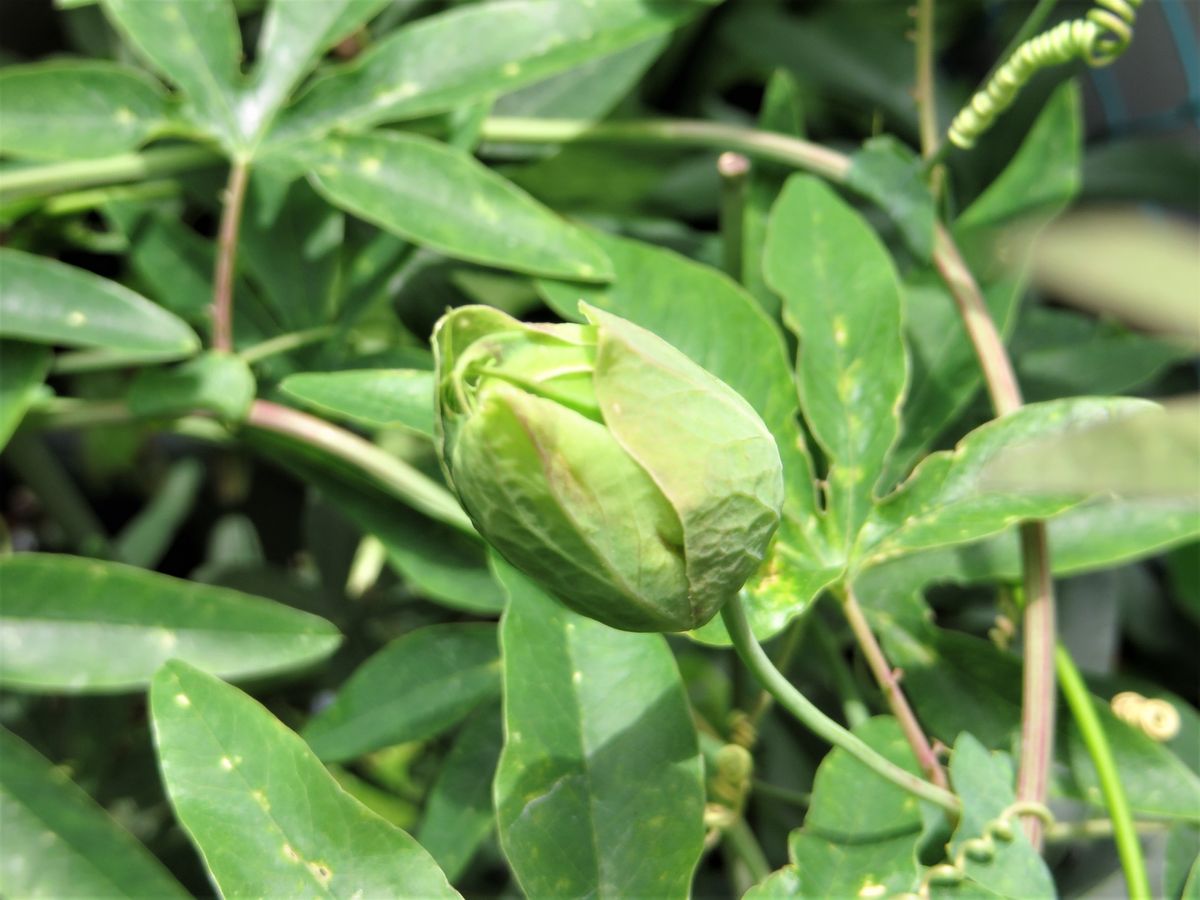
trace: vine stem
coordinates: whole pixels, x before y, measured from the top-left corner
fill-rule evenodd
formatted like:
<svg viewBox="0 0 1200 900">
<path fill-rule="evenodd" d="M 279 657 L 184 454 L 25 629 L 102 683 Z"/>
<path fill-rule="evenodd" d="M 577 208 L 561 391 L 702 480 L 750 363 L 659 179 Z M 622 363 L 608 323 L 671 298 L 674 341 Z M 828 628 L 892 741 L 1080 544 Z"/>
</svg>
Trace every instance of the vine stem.
<svg viewBox="0 0 1200 900">
<path fill-rule="evenodd" d="M 748 669 L 785 709 L 817 735 L 850 754 L 874 772 L 904 790 L 957 816 L 961 810 L 961 803 L 954 794 L 912 773 L 889 760 L 827 716 L 792 685 L 774 666 L 751 632 L 740 597 L 734 595 L 722 609 L 723 620 L 735 649 Z"/>
<path fill-rule="evenodd" d="M 169 176 L 220 162 L 220 155 L 206 147 L 187 145 L 151 149 L 136 153 L 124 154 L 105 158 L 26 166 L 0 173 L 0 203 L 31 197 L 58 194 L 81 188 Z"/>
<path fill-rule="evenodd" d="M 219 229 L 214 276 L 212 311 L 213 328 L 212 341 L 214 349 L 229 352 L 233 349 L 232 319 L 233 315 L 233 290 L 238 238 L 249 172 L 247 164 L 238 159 L 232 164 L 223 200 L 223 206 Z"/>
<path fill-rule="evenodd" d="M 915 8 L 916 24 L 916 82 L 915 95 L 918 111 L 918 121 L 922 155 L 928 160 L 937 154 L 939 141 L 939 131 L 933 71 L 934 43 L 933 33 L 934 15 L 934 0 L 918 0 Z"/>
<path fill-rule="evenodd" d="M 870 668 L 903 732 L 919 764 L 931 782 L 941 788 L 948 789 L 949 783 L 946 774 L 907 699 L 899 683 L 900 676 L 889 664 L 861 608 L 851 585 L 847 584 L 841 592 L 843 611 Z"/>
<path fill-rule="evenodd" d="M 470 521 L 457 502 L 448 491 L 416 469 L 359 436 L 301 411 L 265 400 L 255 400 L 252 404 L 245 423 L 252 428 L 285 436 L 323 451 L 360 469 L 413 507 L 444 523 L 470 534 L 475 533 Z"/>
<path fill-rule="evenodd" d="M 303 330 L 286 333 L 264 340 L 240 351 L 238 355 L 248 364 L 254 364 L 272 356 L 308 346 L 334 334 L 337 330 L 335 325 L 323 325 Z"/>
<path fill-rule="evenodd" d="M 1113 836 L 1126 879 L 1128 895 L 1133 900 L 1148 900 L 1152 896 L 1137 831 L 1117 768 L 1090 694 L 1075 664 L 1067 650 L 1059 644 L 1055 651 L 1055 663 L 1065 699 L 1079 727 L 1086 747 L 1096 769 L 1106 806 L 1110 813 Z"/>
</svg>

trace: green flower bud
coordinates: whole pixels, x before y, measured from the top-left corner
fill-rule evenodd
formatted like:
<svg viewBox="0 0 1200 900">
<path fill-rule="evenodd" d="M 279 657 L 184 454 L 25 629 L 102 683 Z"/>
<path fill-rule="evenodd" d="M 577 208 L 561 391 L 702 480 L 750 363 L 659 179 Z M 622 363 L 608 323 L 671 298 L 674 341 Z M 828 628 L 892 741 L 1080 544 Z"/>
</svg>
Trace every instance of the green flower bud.
<svg viewBox="0 0 1200 900">
<path fill-rule="evenodd" d="M 759 566 L 779 520 L 783 491 L 781 463 L 775 441 L 752 407 L 736 392 L 651 332 L 580 302 L 588 324 L 537 325 L 522 323 L 491 307 L 467 306 L 443 316 L 434 332 L 439 450 L 446 474 L 479 532 L 510 562 L 574 610 L 616 628 L 633 631 L 676 631 L 696 628 L 709 620 Z"/>
</svg>

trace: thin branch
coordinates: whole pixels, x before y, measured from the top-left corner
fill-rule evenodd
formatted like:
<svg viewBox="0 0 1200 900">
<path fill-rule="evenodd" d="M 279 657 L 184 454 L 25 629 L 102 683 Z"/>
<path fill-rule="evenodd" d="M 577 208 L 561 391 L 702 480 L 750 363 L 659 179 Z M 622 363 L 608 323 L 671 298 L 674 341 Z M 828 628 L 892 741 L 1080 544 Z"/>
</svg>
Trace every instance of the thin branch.
<svg viewBox="0 0 1200 900">
<path fill-rule="evenodd" d="M 923 158 L 930 159 L 937 154 L 939 142 L 939 130 L 933 69 L 934 47 L 934 0 L 918 0 L 915 8 L 916 22 L 916 79 L 915 96 L 918 112 L 919 133 Z"/>
<path fill-rule="evenodd" d="M 889 664 L 862 611 L 852 587 L 848 583 L 842 592 L 842 608 L 872 673 L 883 692 L 890 709 L 897 720 L 919 764 L 931 782 L 942 788 L 949 788 L 947 777 L 899 683 L 899 675 Z"/>
<path fill-rule="evenodd" d="M 223 207 L 219 230 L 214 276 L 212 311 L 212 344 L 214 349 L 229 352 L 233 349 L 232 321 L 233 317 L 233 293 L 238 237 L 248 177 L 248 168 L 245 162 L 239 160 L 232 164 L 223 200 Z"/>
<path fill-rule="evenodd" d="M 254 364 L 272 356 L 292 351 L 319 341 L 333 334 L 337 330 L 335 325 L 324 325 L 294 332 L 281 334 L 253 345 L 240 351 L 238 355 L 248 364 Z"/>
<path fill-rule="evenodd" d="M 169 176 L 220 162 L 219 154 L 209 148 L 191 145 L 146 150 L 142 152 L 95 159 L 27 166 L 0 172 L 0 202 L 8 203 L 19 199 L 60 194 L 82 188 Z"/>
<path fill-rule="evenodd" d="M 723 266 L 727 274 L 741 283 L 743 275 L 743 256 L 744 222 L 748 176 L 750 171 L 750 162 L 745 155 L 728 151 L 721 154 L 716 165 L 721 181 L 721 196 L 719 224 L 723 253 Z"/>
<path fill-rule="evenodd" d="M 961 810 L 961 804 L 956 796 L 892 762 L 827 716 L 793 686 L 773 665 L 751 632 L 740 598 L 734 595 L 722 609 L 723 620 L 735 649 L 748 669 L 773 694 L 780 705 L 820 737 L 850 754 L 875 773 L 906 791 L 957 816 Z"/>
</svg>

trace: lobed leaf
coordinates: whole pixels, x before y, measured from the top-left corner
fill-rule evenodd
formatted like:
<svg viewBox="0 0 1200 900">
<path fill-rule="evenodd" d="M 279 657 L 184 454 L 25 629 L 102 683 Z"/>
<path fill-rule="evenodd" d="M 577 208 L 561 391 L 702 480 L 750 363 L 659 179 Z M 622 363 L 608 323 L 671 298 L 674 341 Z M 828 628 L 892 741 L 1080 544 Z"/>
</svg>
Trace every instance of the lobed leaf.
<svg viewBox="0 0 1200 900">
<path fill-rule="evenodd" d="M 607 280 L 612 271 L 604 255 L 591 239 L 533 200 L 521 190 L 462 151 L 417 135 L 390 132 L 333 138 L 297 150 L 297 159 L 309 168 L 314 186 L 332 203 L 391 232 L 454 257 L 526 273 L 591 280 Z"/>
<path fill-rule="evenodd" d="M 39 343 L 140 352 L 159 358 L 175 358 L 189 355 L 200 347 L 198 337 L 182 320 L 121 285 L 88 272 L 50 259 L 7 248 L 0 248 L 0 267 L 4 274 L 0 287 L 0 337 L 14 337 Z"/>
<path fill-rule="evenodd" d="M 4 126 L 0 131 L 0 154 L 17 158 L 56 160 L 102 158 L 135 149 L 167 127 L 169 112 L 166 93 L 154 79 L 134 67 L 98 60 L 57 60 L 5 67 L 0 73 L 0 100 L 4 108 Z"/>
<path fill-rule="evenodd" d="M 363 663 L 343 684 L 332 704 L 323 709 L 303 730 L 304 738 L 322 760 L 333 762 L 346 761 L 394 744 L 428 739 L 448 729 L 499 690 L 499 655 L 494 624 L 489 623 L 456 623 L 426 626 L 394 640 Z"/>
<path fill-rule="evenodd" d="M 63 555 L 23 553 L 0 558 L 0 634 L 4 652 L 0 656 L 0 683 L 13 689 L 75 693 L 130 690 L 144 686 L 166 659 L 183 659 L 229 678 L 258 677 L 301 669 L 330 655 L 342 640 L 335 627 L 319 617 L 236 591 L 186 581 L 116 563 Z"/>
<path fill-rule="evenodd" d="M 174 659 L 157 672 L 151 685 L 150 702 L 155 742 L 167 791 L 178 820 L 198 850 L 220 893 L 225 897 L 306 896 L 347 898 L 373 896 L 458 897 L 428 853 L 408 834 L 379 817 L 343 791 L 304 742 L 255 701 L 232 686 Z"/>
<path fill-rule="evenodd" d="M 510 567 L 497 561 L 499 576 L 510 598 L 500 631 L 504 670 L 505 741 L 494 786 L 501 846 L 523 890 L 530 896 L 582 897 L 686 897 L 702 849 L 704 792 L 699 749 L 678 670 L 662 635 L 619 632 L 567 610 Z"/>
<path fill-rule="evenodd" d="M 18 737 L 0 727 L 0 830 L 4 837 L 4 853 L 0 855 L 0 890 L 6 897 L 183 898 L 190 896 L 171 876 L 159 861 L 64 773 Z"/>
</svg>

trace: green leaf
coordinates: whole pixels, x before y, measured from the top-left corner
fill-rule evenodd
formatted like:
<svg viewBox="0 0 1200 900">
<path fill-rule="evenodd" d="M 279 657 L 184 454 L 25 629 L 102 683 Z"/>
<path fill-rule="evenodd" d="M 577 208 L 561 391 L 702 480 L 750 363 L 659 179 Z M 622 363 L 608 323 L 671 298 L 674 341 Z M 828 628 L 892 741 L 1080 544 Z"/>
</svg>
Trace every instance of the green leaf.
<svg viewBox="0 0 1200 900">
<path fill-rule="evenodd" d="M 800 174 L 789 179 L 771 214 L 764 262 L 767 283 L 783 297 L 783 318 L 801 341 L 797 370 L 801 404 L 812 433 L 829 458 L 828 487 L 830 518 L 839 540 L 848 548 L 867 516 L 874 499 L 874 488 L 898 429 L 898 412 L 908 373 L 901 331 L 901 291 L 892 260 L 878 238 L 862 218 L 820 180 Z"/>
<path fill-rule="evenodd" d="M 1047 102 L 1012 161 L 992 183 L 955 222 L 955 232 L 1001 225 L 1019 217 L 1035 213 L 1040 217 L 1052 217 L 1077 195 L 1081 181 L 1082 119 L 1079 87 L 1075 81 L 1068 81 L 1056 90 Z"/>
<path fill-rule="evenodd" d="M 700 756 L 684 690 L 671 653 L 662 635 L 619 632 L 567 610 L 506 564 L 498 563 L 499 578 L 510 596 L 501 631 L 504 674 L 506 741 L 495 780 L 495 796 L 501 842 L 512 870 L 527 896 L 686 897 L 702 849 L 704 792 Z"/>
<path fill-rule="evenodd" d="M 140 351 L 165 358 L 187 356 L 199 348 L 199 341 L 194 332 L 180 319 L 125 287 L 80 269 L 49 259 L 7 248 L 0 248 L 0 266 L 5 276 L 0 283 L 0 336 L 20 338 L 36 342 L 81 347 L 97 347 L 125 351 Z"/>
<path fill-rule="evenodd" d="M 255 379 L 248 365 L 239 357 L 220 351 L 211 351 L 170 368 L 152 368 L 143 370 L 134 381 L 127 396 L 128 407 L 135 415 L 147 417 L 186 415 L 198 411 L 211 412 L 225 421 L 236 422 L 244 419 L 256 394 Z"/>
<path fill-rule="evenodd" d="M 936 213 L 934 199 L 925 180 L 923 162 L 905 145 L 889 134 L 867 139 L 862 149 L 854 154 L 846 178 L 847 186 L 880 206 L 897 225 L 906 244 L 920 262 L 928 262 L 932 254 Z"/>
<path fill-rule="evenodd" d="M 660 34 L 603 57 L 587 61 L 498 98 L 492 107 L 491 115 L 506 117 L 569 118 L 595 120 L 604 118 L 639 82 L 670 41 L 670 34 Z"/>
<path fill-rule="evenodd" d="M 1200 777 L 1172 752 L 1140 730 L 1117 718 L 1110 705 L 1093 696 L 1092 701 L 1114 758 L 1132 810 L 1137 815 L 1178 819 L 1200 823 Z M 1085 799 L 1097 806 L 1104 806 L 1098 777 L 1082 738 L 1074 728 L 1065 735 L 1066 755 L 1069 759 L 1073 776 Z"/>
<path fill-rule="evenodd" d="M 969 883 L 955 890 L 935 892 L 945 896 L 976 895 L 979 890 L 989 897 L 1057 898 L 1054 881 L 1042 858 L 1029 842 L 1018 817 L 1008 810 L 1016 800 L 1013 786 L 1015 778 L 1010 761 L 1002 754 L 989 752 L 968 732 L 957 739 L 950 763 L 950 775 L 953 787 L 964 806 L 949 851 L 952 858 L 961 862 Z M 1007 840 L 993 830 L 998 825 L 1001 830 L 1011 829 L 1011 838 Z M 980 848 L 973 854 L 966 848 L 972 841 Z M 993 848 L 990 856 L 983 851 L 984 844 Z"/>
<path fill-rule="evenodd" d="M 279 142 L 316 138 L 334 129 L 363 130 L 381 122 L 410 119 L 452 109 L 516 89 L 582 63 L 604 56 L 672 29 L 704 10 L 708 4 L 694 0 L 600 0 L 584 5 L 575 0 L 504 0 L 480 6 L 470 6 L 426 18 L 401 28 L 362 57 L 319 80 L 280 119 L 273 139 Z"/>
<path fill-rule="evenodd" d="M 0 92 L 4 105 L 4 127 L 0 131 L 0 154 L 18 158 L 47 159 L 85 159 L 109 156 L 136 149 L 167 126 L 167 96 L 159 84 L 136 68 L 104 61 L 55 61 L 7 67 L 0 72 Z"/>
<path fill-rule="evenodd" d="M 390 565 L 415 588 L 418 594 L 452 609 L 486 616 L 499 613 L 505 606 L 504 595 L 488 568 L 486 551 L 481 541 L 409 511 L 367 484 L 338 477 L 315 466 L 300 466 L 289 460 L 288 464 L 358 526 L 383 544 Z"/>
<path fill-rule="evenodd" d="M 914 464 L 965 409 L 984 383 L 977 355 L 964 327 L 961 314 L 940 276 L 929 268 L 911 274 L 905 282 L 906 334 L 911 369 L 910 388 L 903 407 L 901 435 L 889 458 L 884 484 L 891 484 L 908 473 Z M 1011 332 L 1023 288 L 1022 282 L 1011 279 L 1003 279 L 982 285 L 983 298 L 1001 335 Z"/>
<path fill-rule="evenodd" d="M 114 541 L 112 549 L 115 558 L 124 563 L 143 568 L 155 568 L 166 552 L 183 522 L 191 512 L 204 479 L 205 472 L 203 464 L 198 459 L 184 458 L 173 464 L 151 495 L 145 506 L 121 531 Z"/>
<path fill-rule="evenodd" d="M 1122 413 L 1146 408 L 1146 401 L 1122 398 L 1081 398 L 1027 406 L 970 432 L 952 451 L 940 451 L 925 458 L 909 479 L 874 510 L 854 551 L 867 564 L 914 551 L 950 544 L 967 543 L 999 532 L 1022 520 L 1050 517 L 1078 503 L 1084 496 L 1066 492 L 1042 495 L 988 491 L 983 483 L 991 461 L 1008 448 L 1024 441 L 1060 433 Z"/>
<path fill-rule="evenodd" d="M 1163 408 L 1138 404 L 1102 420 L 1082 423 L 1075 428 L 1037 436 L 1019 445 L 1009 445 L 991 459 L 981 481 L 987 488 L 1036 495 L 1062 491 L 1111 492 L 1124 496 L 1196 497 L 1200 492 L 1200 483 L 1195 476 L 1200 470 L 1200 399 L 1175 400 Z"/>
<path fill-rule="evenodd" d="M 785 167 L 755 160 L 751 168 L 746 194 L 742 226 L 743 232 L 743 269 L 741 281 L 772 319 L 778 319 L 781 311 L 780 299 L 765 282 L 763 262 L 770 211 L 790 171 Z M 795 78 L 786 69 L 775 69 L 767 81 L 757 124 L 761 129 L 796 137 L 805 137 L 804 107 L 799 86 Z"/>
<path fill-rule="evenodd" d="M 0 451 L 6 446 L 27 411 L 37 398 L 49 369 L 51 354 L 48 348 L 34 344 L 5 340 L 0 342 Z"/>
<path fill-rule="evenodd" d="M 433 376 L 431 372 L 409 369 L 367 369 L 324 373 L 305 373 L 289 376 L 279 385 L 284 392 L 326 414 L 373 428 L 402 425 L 428 437 L 433 437 Z"/>
<path fill-rule="evenodd" d="M 283 330 L 299 330 L 327 323 L 334 317 L 340 253 L 344 238 L 344 214 L 330 207 L 303 179 L 288 183 L 279 176 L 260 170 L 251 176 L 247 205 L 240 231 L 238 261 L 252 282 L 260 288 L 262 297 Z M 307 4 L 302 0 L 280 0 L 283 6 L 324 9 L 324 4 Z"/>
<path fill-rule="evenodd" d="M 1078 574 L 1141 559 L 1200 536 L 1200 509 L 1193 500 L 1182 498 L 1139 498 L 1127 500 L 1096 500 L 1069 510 L 1047 523 L 1054 574 L 1059 575 Z M 934 583 L 970 584 L 996 581 L 1019 582 L 1022 576 L 1021 553 L 1015 528 L 980 543 L 922 552 L 874 567 L 864 574 L 864 584 L 902 584 L 916 589 Z"/>
<path fill-rule="evenodd" d="M 189 896 L 153 856 L 58 768 L 13 734 L 0 727 L 0 831 L 4 836 L 4 852 L 0 857 L 0 889 L 6 897 L 181 898 Z"/>
<path fill-rule="evenodd" d="M 560 277 L 607 280 L 612 271 L 603 253 L 588 237 L 466 153 L 417 135 L 392 132 L 333 138 L 298 151 L 317 189 L 332 203 L 387 230 L 454 257 L 528 273 Z"/>
<path fill-rule="evenodd" d="M 836 748 L 819 765 L 813 785 L 812 800 L 803 828 L 793 831 L 789 838 L 789 855 L 797 873 L 796 892 L 782 896 L 813 897 L 851 897 L 876 896 L 914 890 L 919 880 L 916 852 L 923 825 L 919 802 L 910 794 L 882 779 L 844 751 Z M 885 757 L 917 775 L 921 772 L 895 719 L 880 716 L 866 721 L 853 732 Z"/>
<path fill-rule="evenodd" d="M 327 50 L 352 33 L 388 4 L 389 0 L 322 0 L 321 4 L 299 0 L 273 0 L 267 6 L 253 70 L 240 99 L 239 113 L 246 135 L 261 136 L 302 77 L 309 72 Z"/>
<path fill-rule="evenodd" d="M 334 626 L 316 616 L 235 591 L 197 584 L 123 565 L 63 555 L 22 553 L 0 559 L 0 619 L 3 623 L 4 652 L 0 656 L 0 683 L 15 689 L 63 692 L 110 692 L 143 687 L 165 659 L 184 659 L 228 678 L 258 677 L 303 668 L 329 656 L 342 640 Z"/>
<path fill-rule="evenodd" d="M 441 770 L 430 791 L 417 837 L 435 859 L 452 882 L 464 871 L 479 847 L 493 831 L 495 822 L 492 800 L 492 785 L 503 742 L 501 709 L 499 704 L 491 704 L 477 711 L 466 723 L 443 761 Z"/>
<path fill-rule="evenodd" d="M 215 678 L 178 661 L 170 661 L 155 676 L 149 692 L 154 734 L 164 781 L 178 819 L 197 848 L 221 895 L 232 897 L 265 896 L 369 897 L 398 896 L 430 898 L 458 896 L 429 855 L 408 834 L 383 820 L 344 792 L 303 741 L 253 699 Z"/>
<path fill-rule="evenodd" d="M 538 286 L 550 306 L 567 319 L 578 319 L 578 300 L 621 316 L 659 335 L 734 389 L 756 409 L 776 439 L 785 469 L 786 494 L 783 524 L 760 575 L 750 581 L 747 607 L 751 623 L 760 640 L 771 636 L 805 608 L 839 570 L 824 561 L 810 458 L 797 424 L 798 402 L 780 331 L 745 291 L 720 271 L 689 260 L 673 252 L 636 241 L 595 232 L 595 239 L 614 265 L 615 281 L 603 286 L 541 280 Z M 723 625 L 716 619 L 697 633 L 703 639 L 728 644 Z M 757 364 L 747 367 L 745 359 L 753 358 Z"/>
<path fill-rule="evenodd" d="M 498 693 L 500 670 L 495 625 L 490 623 L 454 624 L 423 627 L 389 643 L 360 666 L 341 687 L 334 701 L 310 722 L 302 733 L 316 754 L 326 761 L 337 762 L 352 759 L 387 746 L 434 737 L 457 723 L 482 701 Z"/>
<path fill-rule="evenodd" d="M 229 0 L 158 0 L 148 3 L 141 0 L 101 0 L 105 12 L 118 32 L 166 78 L 180 88 L 186 100 L 185 113 L 198 125 L 222 141 L 227 149 L 240 149 L 244 132 L 237 105 L 242 49 L 235 8 Z"/>
</svg>

